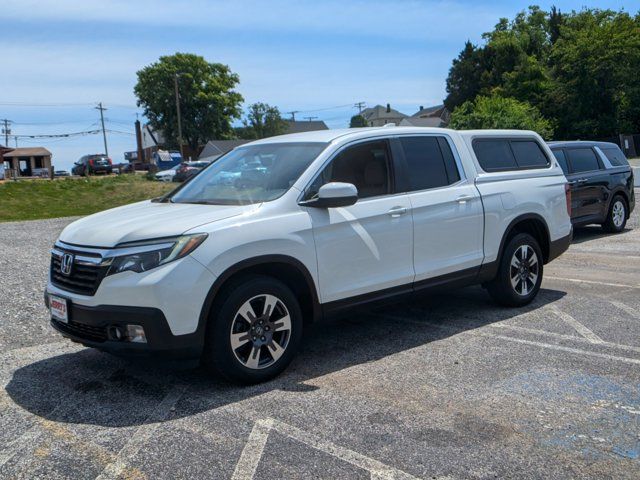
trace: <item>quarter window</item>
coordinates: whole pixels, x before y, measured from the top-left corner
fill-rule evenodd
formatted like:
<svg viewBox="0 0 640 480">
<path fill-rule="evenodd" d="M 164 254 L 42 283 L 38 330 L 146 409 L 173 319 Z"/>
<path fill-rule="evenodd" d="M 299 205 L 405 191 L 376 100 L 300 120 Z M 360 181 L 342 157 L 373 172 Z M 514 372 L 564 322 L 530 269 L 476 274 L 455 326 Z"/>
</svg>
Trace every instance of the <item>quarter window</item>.
<svg viewBox="0 0 640 480">
<path fill-rule="evenodd" d="M 572 173 L 575 173 L 599 170 L 600 167 L 594 151 L 590 148 L 579 148 L 575 149 L 568 149 L 566 150 L 571 167 Z"/>
<path fill-rule="evenodd" d="M 617 147 L 608 147 L 604 148 L 600 147 L 602 151 L 609 160 L 612 166 L 616 167 L 617 166 L 628 166 L 628 162 L 623 152 Z"/>
<path fill-rule="evenodd" d="M 413 191 L 441 187 L 457 182 L 460 178 L 451 149 L 445 139 L 441 137 L 425 136 L 417 137 L 401 137 L 400 141 L 404 154 L 408 173 L 409 189 Z"/>
<path fill-rule="evenodd" d="M 389 194 L 391 190 L 390 163 L 389 152 L 386 139 L 358 144 L 345 149 L 336 156 L 325 168 L 309 187 L 306 198 L 311 198 L 316 195 L 322 185 L 332 182 L 344 182 L 354 184 L 358 191 L 358 198 L 367 198 Z"/>
</svg>

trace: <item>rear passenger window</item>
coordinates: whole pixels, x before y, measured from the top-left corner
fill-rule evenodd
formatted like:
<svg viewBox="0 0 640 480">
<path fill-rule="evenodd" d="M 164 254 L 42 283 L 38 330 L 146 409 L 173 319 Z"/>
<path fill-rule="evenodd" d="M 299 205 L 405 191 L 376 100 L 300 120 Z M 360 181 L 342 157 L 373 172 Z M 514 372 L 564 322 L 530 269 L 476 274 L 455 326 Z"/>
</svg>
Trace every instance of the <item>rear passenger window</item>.
<svg viewBox="0 0 640 480">
<path fill-rule="evenodd" d="M 448 143 L 444 138 L 422 136 L 418 137 L 403 137 L 399 139 L 403 150 L 408 172 L 410 191 L 421 190 L 445 186 L 457 182 L 460 178 L 454 158 Z"/>
<path fill-rule="evenodd" d="M 567 173 L 568 175 L 569 170 L 565 154 L 563 150 L 552 150 L 552 152 L 557 160 L 562 169 L 566 176 Z"/>
<path fill-rule="evenodd" d="M 599 170 L 600 167 L 594 151 L 590 148 L 579 148 L 575 149 L 568 149 L 566 150 L 571 167 L 572 173 L 575 173 Z"/>
<path fill-rule="evenodd" d="M 619 166 L 628 166 L 628 162 L 623 152 L 617 147 L 607 147 L 605 148 L 601 148 L 602 151 L 614 167 Z"/>
<path fill-rule="evenodd" d="M 511 141 L 511 146 L 516 159 L 516 162 L 520 168 L 528 168 L 545 167 L 549 165 L 549 161 L 544 153 L 538 143 L 532 140 L 519 140 L 517 141 Z"/>
<path fill-rule="evenodd" d="M 473 142 L 473 148 L 481 167 L 487 172 L 507 170 L 513 170 L 518 168 L 514 156 L 507 140 L 477 140 Z"/>
</svg>

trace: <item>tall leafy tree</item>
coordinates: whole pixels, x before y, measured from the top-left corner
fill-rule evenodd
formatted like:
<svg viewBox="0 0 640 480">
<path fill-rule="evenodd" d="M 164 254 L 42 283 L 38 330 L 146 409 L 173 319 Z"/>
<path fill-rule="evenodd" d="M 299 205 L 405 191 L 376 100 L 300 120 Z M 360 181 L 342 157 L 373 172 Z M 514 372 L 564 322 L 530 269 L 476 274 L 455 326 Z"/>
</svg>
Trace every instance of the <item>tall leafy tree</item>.
<svg viewBox="0 0 640 480">
<path fill-rule="evenodd" d="M 174 148 L 178 147 L 178 124 L 175 91 L 175 82 L 177 78 L 178 86 L 183 140 L 192 150 L 212 139 L 222 139 L 234 136 L 230 123 L 240 115 L 240 106 L 243 100 L 242 96 L 234 90 L 239 81 L 238 75 L 232 72 L 228 66 L 218 63 L 209 63 L 201 56 L 185 53 L 177 53 L 173 55 L 160 57 L 158 61 L 145 67 L 137 72 L 138 81 L 134 88 L 134 92 L 138 99 L 138 106 L 143 107 L 145 116 L 154 129 L 162 132 L 168 145 Z"/>
<path fill-rule="evenodd" d="M 467 101 L 453 112 L 450 122 L 450 127 L 458 129 L 515 129 L 534 130 L 546 139 L 550 139 L 553 134 L 552 122 L 542 116 L 539 110 L 530 104 L 513 99 L 495 95 L 490 97 L 478 96 L 474 101 Z"/>
<path fill-rule="evenodd" d="M 282 119 L 280 112 L 278 108 L 267 104 L 258 102 L 253 104 L 248 107 L 248 112 L 246 116 L 243 120 L 244 127 L 242 134 L 245 138 L 256 139 L 279 135 L 285 133 L 287 129 L 287 122 Z"/>
<path fill-rule="evenodd" d="M 349 127 L 351 128 L 355 128 L 368 127 L 367 122 L 365 118 L 360 114 L 351 117 Z"/>
</svg>

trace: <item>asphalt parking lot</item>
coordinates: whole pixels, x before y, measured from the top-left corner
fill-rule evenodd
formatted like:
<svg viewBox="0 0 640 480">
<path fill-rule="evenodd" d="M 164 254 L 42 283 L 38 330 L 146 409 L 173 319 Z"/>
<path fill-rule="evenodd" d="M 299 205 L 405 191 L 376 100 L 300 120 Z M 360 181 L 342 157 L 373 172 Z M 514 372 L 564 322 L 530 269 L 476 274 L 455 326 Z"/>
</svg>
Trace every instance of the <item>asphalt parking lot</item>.
<svg viewBox="0 0 640 480">
<path fill-rule="evenodd" d="M 467 288 L 316 325 L 307 332 L 303 350 L 286 373 L 272 382 L 243 389 L 209 377 L 201 370 L 126 361 L 76 345 L 58 336 L 49 326 L 42 300 L 51 244 L 69 219 L 0 224 L 0 478 L 332 478 L 594 478 L 637 479 L 640 475 L 640 245 L 639 213 L 636 209 L 624 234 L 607 236 L 595 227 L 579 230 L 569 251 L 546 268 L 543 288 L 533 305 L 517 310 L 497 307 L 480 287 Z"/>
</svg>

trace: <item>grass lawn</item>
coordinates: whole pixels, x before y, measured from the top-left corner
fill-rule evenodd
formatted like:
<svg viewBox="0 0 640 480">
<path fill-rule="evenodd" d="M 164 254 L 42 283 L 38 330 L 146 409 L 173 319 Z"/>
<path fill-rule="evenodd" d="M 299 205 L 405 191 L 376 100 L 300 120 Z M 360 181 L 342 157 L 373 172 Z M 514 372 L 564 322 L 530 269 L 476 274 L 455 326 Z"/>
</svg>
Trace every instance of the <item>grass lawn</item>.
<svg viewBox="0 0 640 480">
<path fill-rule="evenodd" d="M 142 175 L 120 175 L 116 176 L 80 178 L 69 178 L 50 180 L 28 180 L 0 182 L 0 222 L 28 220 L 69 216 L 81 216 L 122 205 L 156 197 L 175 188 L 175 184 L 148 180 Z"/>
</svg>

